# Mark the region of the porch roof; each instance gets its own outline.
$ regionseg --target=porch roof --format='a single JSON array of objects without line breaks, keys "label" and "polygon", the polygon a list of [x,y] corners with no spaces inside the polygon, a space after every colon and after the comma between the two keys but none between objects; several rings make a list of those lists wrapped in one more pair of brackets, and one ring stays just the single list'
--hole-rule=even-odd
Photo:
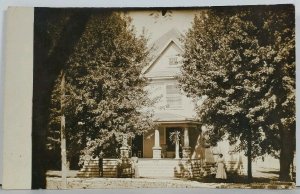
[{"label": "porch roof", "polygon": [[192,118],[177,114],[166,112],[159,112],[154,114],[154,121],[160,123],[187,123],[200,124],[199,122]]}]

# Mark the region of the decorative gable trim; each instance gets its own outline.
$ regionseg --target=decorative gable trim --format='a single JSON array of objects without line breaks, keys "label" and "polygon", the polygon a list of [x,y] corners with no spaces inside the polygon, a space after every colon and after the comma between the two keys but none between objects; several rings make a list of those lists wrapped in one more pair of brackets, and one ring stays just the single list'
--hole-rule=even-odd
[{"label": "decorative gable trim", "polygon": [[[176,29],[172,29],[166,33],[162,36],[153,44],[152,48],[156,49],[158,50],[154,50],[154,57],[150,62],[148,66],[143,69],[142,73],[144,74],[148,72],[150,72],[149,71],[155,63],[165,51],[169,46],[173,42],[179,49],[181,54],[183,51],[183,49],[179,40],[180,32]],[[165,44],[164,45],[160,45],[161,42],[165,42]]]},{"label": "decorative gable trim", "polygon": [[179,53],[182,53],[183,51],[183,49],[178,45],[180,44],[176,43],[177,41],[173,39],[170,39],[167,44],[163,47],[162,48],[155,57],[144,70],[142,73],[145,74],[149,72],[152,68],[153,66],[158,60],[171,44],[174,43],[179,50]]}]

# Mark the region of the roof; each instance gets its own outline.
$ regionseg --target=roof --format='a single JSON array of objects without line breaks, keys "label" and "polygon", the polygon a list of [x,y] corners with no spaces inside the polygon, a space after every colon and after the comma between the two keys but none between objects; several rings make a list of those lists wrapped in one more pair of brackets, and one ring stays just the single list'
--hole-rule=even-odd
[{"label": "roof", "polygon": [[169,45],[173,42],[177,45],[180,50],[184,50],[182,48],[182,44],[180,40],[181,34],[176,28],[173,28],[164,34],[152,44],[151,48],[153,49],[152,52],[153,58],[151,62],[149,64],[144,70],[143,73],[147,73],[147,72],[156,61],[163,52],[167,49]]},{"label": "roof", "polygon": [[191,123],[189,122],[195,123],[196,121],[192,118],[187,117],[182,115],[166,112],[158,112],[160,113],[155,113],[154,117],[154,121],[159,122],[174,122]]},{"label": "roof", "polygon": [[165,71],[153,72],[147,73],[146,77],[149,78],[164,79],[168,78],[172,78],[177,75],[180,75],[181,72],[180,72],[179,68],[175,68],[173,69],[169,69]]},{"label": "roof", "polygon": [[158,39],[154,42],[152,46],[154,47],[154,55],[157,57],[171,41],[173,41],[181,48],[182,48],[182,44],[180,40],[181,34],[176,28],[173,28],[164,34]]}]

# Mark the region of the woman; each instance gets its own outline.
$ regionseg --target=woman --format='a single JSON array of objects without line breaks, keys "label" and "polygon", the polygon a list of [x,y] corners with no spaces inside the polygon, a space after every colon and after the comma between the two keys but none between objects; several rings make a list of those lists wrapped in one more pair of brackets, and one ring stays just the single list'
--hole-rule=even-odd
[{"label": "woman", "polygon": [[216,179],[221,180],[219,181],[226,180],[227,178],[225,167],[225,162],[223,156],[223,154],[219,154],[219,157],[217,161],[217,166]]}]

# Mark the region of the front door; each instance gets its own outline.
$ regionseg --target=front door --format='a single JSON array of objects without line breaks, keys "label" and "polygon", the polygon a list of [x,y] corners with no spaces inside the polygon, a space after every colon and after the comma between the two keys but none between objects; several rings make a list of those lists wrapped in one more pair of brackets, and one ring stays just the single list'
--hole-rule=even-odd
[{"label": "front door", "polygon": [[132,156],[135,156],[141,158],[143,157],[143,135],[136,135],[132,142]]},{"label": "front door", "polygon": [[172,134],[173,134],[178,131],[180,135],[179,136],[180,140],[179,141],[179,156],[182,157],[182,148],[181,148],[183,136],[182,128],[178,127],[167,127],[166,130],[166,158],[175,158],[175,148],[174,135],[171,139]]}]

